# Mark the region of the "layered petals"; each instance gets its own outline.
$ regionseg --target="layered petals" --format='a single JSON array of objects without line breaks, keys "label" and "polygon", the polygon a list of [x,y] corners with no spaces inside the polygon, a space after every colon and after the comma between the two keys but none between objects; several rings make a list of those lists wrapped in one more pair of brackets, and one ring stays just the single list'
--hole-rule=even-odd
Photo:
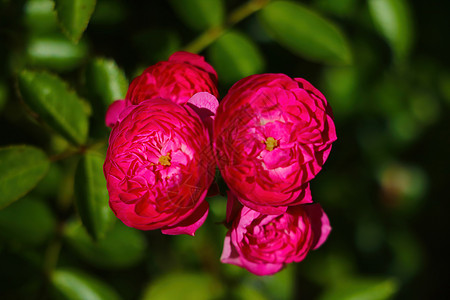
[{"label": "layered petals", "polygon": [[308,183],[320,171],[330,152],[332,144],[336,139],[336,134],[330,106],[323,95],[307,81],[299,78],[293,79],[283,74],[259,74],[247,77],[237,82],[229,91],[220,104],[214,122],[213,137],[217,160],[222,175],[228,186],[243,204],[262,213],[271,214],[280,214],[290,206],[311,202]]},{"label": "layered petals", "polygon": [[215,164],[208,131],[197,114],[189,107],[179,105],[169,100],[161,99],[154,99],[128,106],[120,115],[111,133],[104,169],[110,200],[110,206],[118,218],[128,226],[144,230],[160,229],[167,234],[194,234],[195,230],[204,222],[208,211],[208,205],[204,200],[214,178]]}]

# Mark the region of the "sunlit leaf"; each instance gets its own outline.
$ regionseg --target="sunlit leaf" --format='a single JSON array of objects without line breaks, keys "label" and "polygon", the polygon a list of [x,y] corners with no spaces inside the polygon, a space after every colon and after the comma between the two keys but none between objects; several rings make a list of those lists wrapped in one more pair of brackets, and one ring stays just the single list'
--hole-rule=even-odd
[{"label": "sunlit leaf", "polygon": [[6,208],[0,211],[0,235],[1,239],[11,242],[22,243],[28,245],[38,245],[48,239],[55,229],[56,221],[49,208],[43,202],[29,196],[28,196],[12,204]]},{"label": "sunlit leaf", "polygon": [[250,75],[262,72],[264,65],[264,60],[257,46],[245,35],[236,31],[230,31],[222,36],[213,44],[209,47],[209,51],[208,53],[212,64],[218,72],[221,81],[231,83]]},{"label": "sunlit leaf", "polygon": [[182,295],[184,300],[199,300],[220,299],[223,294],[223,288],[217,280],[207,274],[199,273],[170,273],[163,277],[160,277],[150,283],[143,295],[142,300],[167,300],[178,299]]},{"label": "sunlit leaf", "polygon": [[224,5],[223,0],[207,0],[209,1],[201,0],[171,0],[170,2],[172,6],[176,12],[183,20],[187,25],[194,29],[200,30],[204,30],[214,26],[222,25],[224,16]]},{"label": "sunlit leaf", "polygon": [[45,175],[49,167],[49,162],[44,152],[37,148],[30,146],[10,146],[8,147],[0,148],[0,208],[4,207],[23,196],[33,188]]},{"label": "sunlit leaf", "polygon": [[87,152],[82,157],[78,165],[75,177],[75,187],[76,205],[83,224],[86,228],[89,234],[95,239],[102,238],[116,219],[109,206],[108,201],[109,199],[106,187],[106,182],[103,171],[104,156],[98,154],[93,152]]},{"label": "sunlit leaf", "polygon": [[54,36],[38,36],[31,38],[27,46],[26,51],[27,59],[30,65],[38,67],[43,67],[58,71],[66,71],[71,70],[79,66],[85,58],[87,54],[87,48],[85,43],[80,43],[76,45],[63,36],[56,35]]},{"label": "sunlit leaf", "polygon": [[335,64],[349,64],[351,61],[351,53],[347,41],[338,27],[315,12],[308,9],[298,3],[287,1],[275,1],[270,3],[258,13],[263,24],[267,30],[273,37],[279,43],[296,54],[310,59],[316,61]]},{"label": "sunlit leaf", "polygon": [[117,65],[113,60],[98,58],[92,61],[88,66],[86,74],[86,80],[90,91],[101,100],[105,108],[115,100],[124,99],[128,86],[128,82],[123,71]]},{"label": "sunlit leaf", "polygon": [[389,43],[398,59],[404,59],[408,54],[412,45],[413,37],[413,28],[412,19],[409,6],[409,2],[404,0],[369,0],[368,3],[371,15],[376,26],[379,31]]},{"label": "sunlit leaf", "polygon": [[45,72],[36,72],[25,70],[19,74],[18,79],[19,89],[23,99],[28,106],[35,112],[51,127],[63,136],[69,141],[75,144],[82,144],[86,141],[88,130],[88,117],[84,109],[81,99],[77,96],[75,92],[71,91],[65,82],[56,76]]},{"label": "sunlit leaf", "polygon": [[398,289],[398,285],[396,281],[392,279],[354,279],[340,284],[326,291],[318,300],[383,300],[391,299]]},{"label": "sunlit leaf", "polygon": [[61,268],[52,272],[51,279],[52,286],[59,297],[70,300],[92,299],[99,300],[111,300],[120,299],[120,297],[114,289],[105,283],[94,277],[93,276],[78,270]]},{"label": "sunlit leaf", "polygon": [[78,42],[88,25],[91,16],[95,8],[96,0],[55,0],[55,7],[57,14],[58,19],[64,33],[74,42]]},{"label": "sunlit leaf", "polygon": [[58,29],[56,14],[54,10],[54,0],[30,0],[26,2],[24,8],[24,22],[28,29],[31,34],[41,34],[45,33],[56,32]]}]

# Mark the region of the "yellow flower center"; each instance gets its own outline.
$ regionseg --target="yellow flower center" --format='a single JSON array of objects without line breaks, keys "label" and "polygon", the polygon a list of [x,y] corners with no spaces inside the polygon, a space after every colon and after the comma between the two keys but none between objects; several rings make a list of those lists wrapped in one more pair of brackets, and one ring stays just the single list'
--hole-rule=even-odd
[{"label": "yellow flower center", "polygon": [[278,146],[278,144],[277,140],[272,137],[268,137],[264,142],[266,145],[266,150],[271,151],[276,147]]},{"label": "yellow flower center", "polygon": [[159,157],[159,163],[164,166],[169,166],[171,165],[170,160],[171,162],[171,159],[168,152],[164,157],[164,155]]}]

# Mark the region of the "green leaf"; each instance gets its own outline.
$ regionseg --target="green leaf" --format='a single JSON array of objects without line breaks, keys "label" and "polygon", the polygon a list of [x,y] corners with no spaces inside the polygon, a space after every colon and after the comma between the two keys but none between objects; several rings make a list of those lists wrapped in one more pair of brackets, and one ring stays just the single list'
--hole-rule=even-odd
[{"label": "green leaf", "polygon": [[315,61],[334,64],[349,64],[351,61],[351,54],[348,43],[339,28],[325,18],[297,3],[286,1],[278,1],[270,3],[259,12],[259,17],[269,34],[271,34],[276,41],[297,55],[305,57]]},{"label": "green leaf", "polygon": [[39,36],[31,38],[26,49],[27,61],[28,59],[30,65],[38,67],[43,67],[58,71],[67,71],[72,70],[80,65],[87,55],[87,47],[85,43],[74,44],[68,40],[63,36],[56,35],[54,36]]},{"label": "green leaf", "polygon": [[120,299],[120,297],[115,290],[105,283],[94,277],[81,271],[73,269],[60,268],[54,271],[51,276],[51,283],[56,293],[64,299],[73,300],[83,300],[87,299],[98,300],[111,300]]},{"label": "green leaf", "polygon": [[392,297],[397,291],[399,287],[396,281],[392,279],[357,279],[345,282],[342,282],[338,285],[326,291],[318,300],[384,300],[391,299]]},{"label": "green leaf", "polygon": [[171,0],[170,2],[175,11],[186,24],[190,27],[197,30],[204,30],[216,26],[222,25],[224,18],[224,4],[222,0]]},{"label": "green leaf", "polygon": [[208,274],[196,273],[172,273],[156,279],[152,282],[145,291],[142,300],[166,300],[179,299],[181,294],[184,300],[198,300],[221,299],[223,295],[223,288],[218,281],[217,281]]},{"label": "green leaf", "polygon": [[124,99],[128,86],[128,82],[123,71],[117,65],[115,61],[102,58],[95,58],[88,66],[86,75],[86,79],[89,90],[93,92],[94,96],[101,100],[105,109],[115,100]]},{"label": "green leaf", "polygon": [[39,245],[49,238],[54,231],[56,223],[55,219],[50,210],[44,203],[34,198],[28,196],[12,204],[8,207],[0,211],[0,239],[12,242],[16,242],[28,245]]},{"label": "green leaf", "polygon": [[94,242],[79,222],[71,222],[66,226],[64,234],[67,242],[75,251],[78,255],[86,261],[96,266],[109,269],[123,268],[132,266],[142,260],[146,249],[146,240],[140,231],[130,228],[119,222],[116,223],[111,230],[107,232],[104,238]]},{"label": "green leaf", "polygon": [[55,6],[57,14],[58,19],[61,27],[66,36],[74,42],[78,42],[88,25],[91,16],[94,10],[96,4],[96,0],[55,0]]},{"label": "green leaf", "polygon": [[0,148],[0,209],[8,205],[28,193],[45,175],[49,167],[49,162],[44,152],[37,148],[30,146],[10,146],[8,147]]},{"label": "green leaf", "polygon": [[242,78],[253,74],[262,72],[264,68],[264,60],[257,46],[245,35],[236,31],[230,31],[222,36],[209,47],[209,51],[208,53],[212,64],[216,69],[222,82],[232,83]]},{"label": "green leaf", "polygon": [[54,0],[29,0],[25,2],[24,11],[24,23],[27,27],[29,33],[33,35],[34,34],[41,34],[46,33],[55,32],[59,29],[57,22],[56,14],[54,10]]},{"label": "green leaf", "polygon": [[373,20],[378,30],[384,37],[390,45],[397,59],[405,59],[411,48],[413,40],[413,24],[408,1],[400,0],[369,0],[368,5]]},{"label": "green leaf", "polygon": [[83,224],[91,236],[96,240],[103,237],[116,219],[109,206],[108,202],[109,198],[105,178],[103,174],[103,165],[105,157],[99,154],[92,152],[86,152],[82,157],[77,169],[75,176],[75,195],[76,205]]},{"label": "green leaf", "polygon": [[26,104],[42,118],[47,124],[73,144],[79,145],[84,143],[87,139],[88,127],[88,117],[84,109],[81,99],[77,96],[75,92],[71,91],[65,82],[58,77],[45,72],[36,72],[25,70],[18,75],[18,84],[22,97]]}]

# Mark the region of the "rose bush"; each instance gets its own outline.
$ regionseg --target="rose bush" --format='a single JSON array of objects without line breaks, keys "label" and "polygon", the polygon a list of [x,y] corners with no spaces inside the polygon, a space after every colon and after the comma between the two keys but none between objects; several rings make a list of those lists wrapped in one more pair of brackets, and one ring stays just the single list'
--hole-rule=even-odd
[{"label": "rose bush", "polygon": [[234,84],[219,106],[214,123],[214,145],[221,174],[229,187],[243,204],[262,213],[271,214],[279,214],[285,212],[288,206],[302,204],[311,202],[308,182],[318,173],[330,153],[332,142],[336,140],[336,134],[331,109],[322,93],[305,80],[300,78],[293,79],[283,74],[259,74],[247,77]]},{"label": "rose bush", "polygon": [[110,206],[118,218],[128,226],[143,230],[160,229],[166,234],[193,234],[205,220],[208,212],[208,204],[204,200],[208,189],[214,179],[215,163],[208,132],[197,113],[188,106],[181,106],[169,100],[156,98],[126,107],[119,115],[114,115],[117,119],[111,133],[104,169],[110,200]]},{"label": "rose bush", "polygon": [[168,61],[163,61],[151,66],[144,70],[142,74],[134,79],[131,83],[125,98],[133,104],[137,104],[143,101],[153,98],[159,98],[168,99],[179,104],[184,104],[195,94],[199,92],[207,92],[218,98],[217,81],[217,74],[213,67],[206,62],[202,56],[196,54],[180,51],[173,54],[169,57]]},{"label": "rose bush", "polygon": [[[238,209],[232,225],[225,238],[221,261],[225,263],[233,264],[244,268],[257,275],[271,275],[281,270],[287,264],[303,260],[309,251],[318,248],[326,239],[331,229],[328,218],[319,204],[308,204],[289,207],[286,212],[280,215],[265,215],[245,206]],[[229,204],[236,200],[234,195],[229,193]]]}]

